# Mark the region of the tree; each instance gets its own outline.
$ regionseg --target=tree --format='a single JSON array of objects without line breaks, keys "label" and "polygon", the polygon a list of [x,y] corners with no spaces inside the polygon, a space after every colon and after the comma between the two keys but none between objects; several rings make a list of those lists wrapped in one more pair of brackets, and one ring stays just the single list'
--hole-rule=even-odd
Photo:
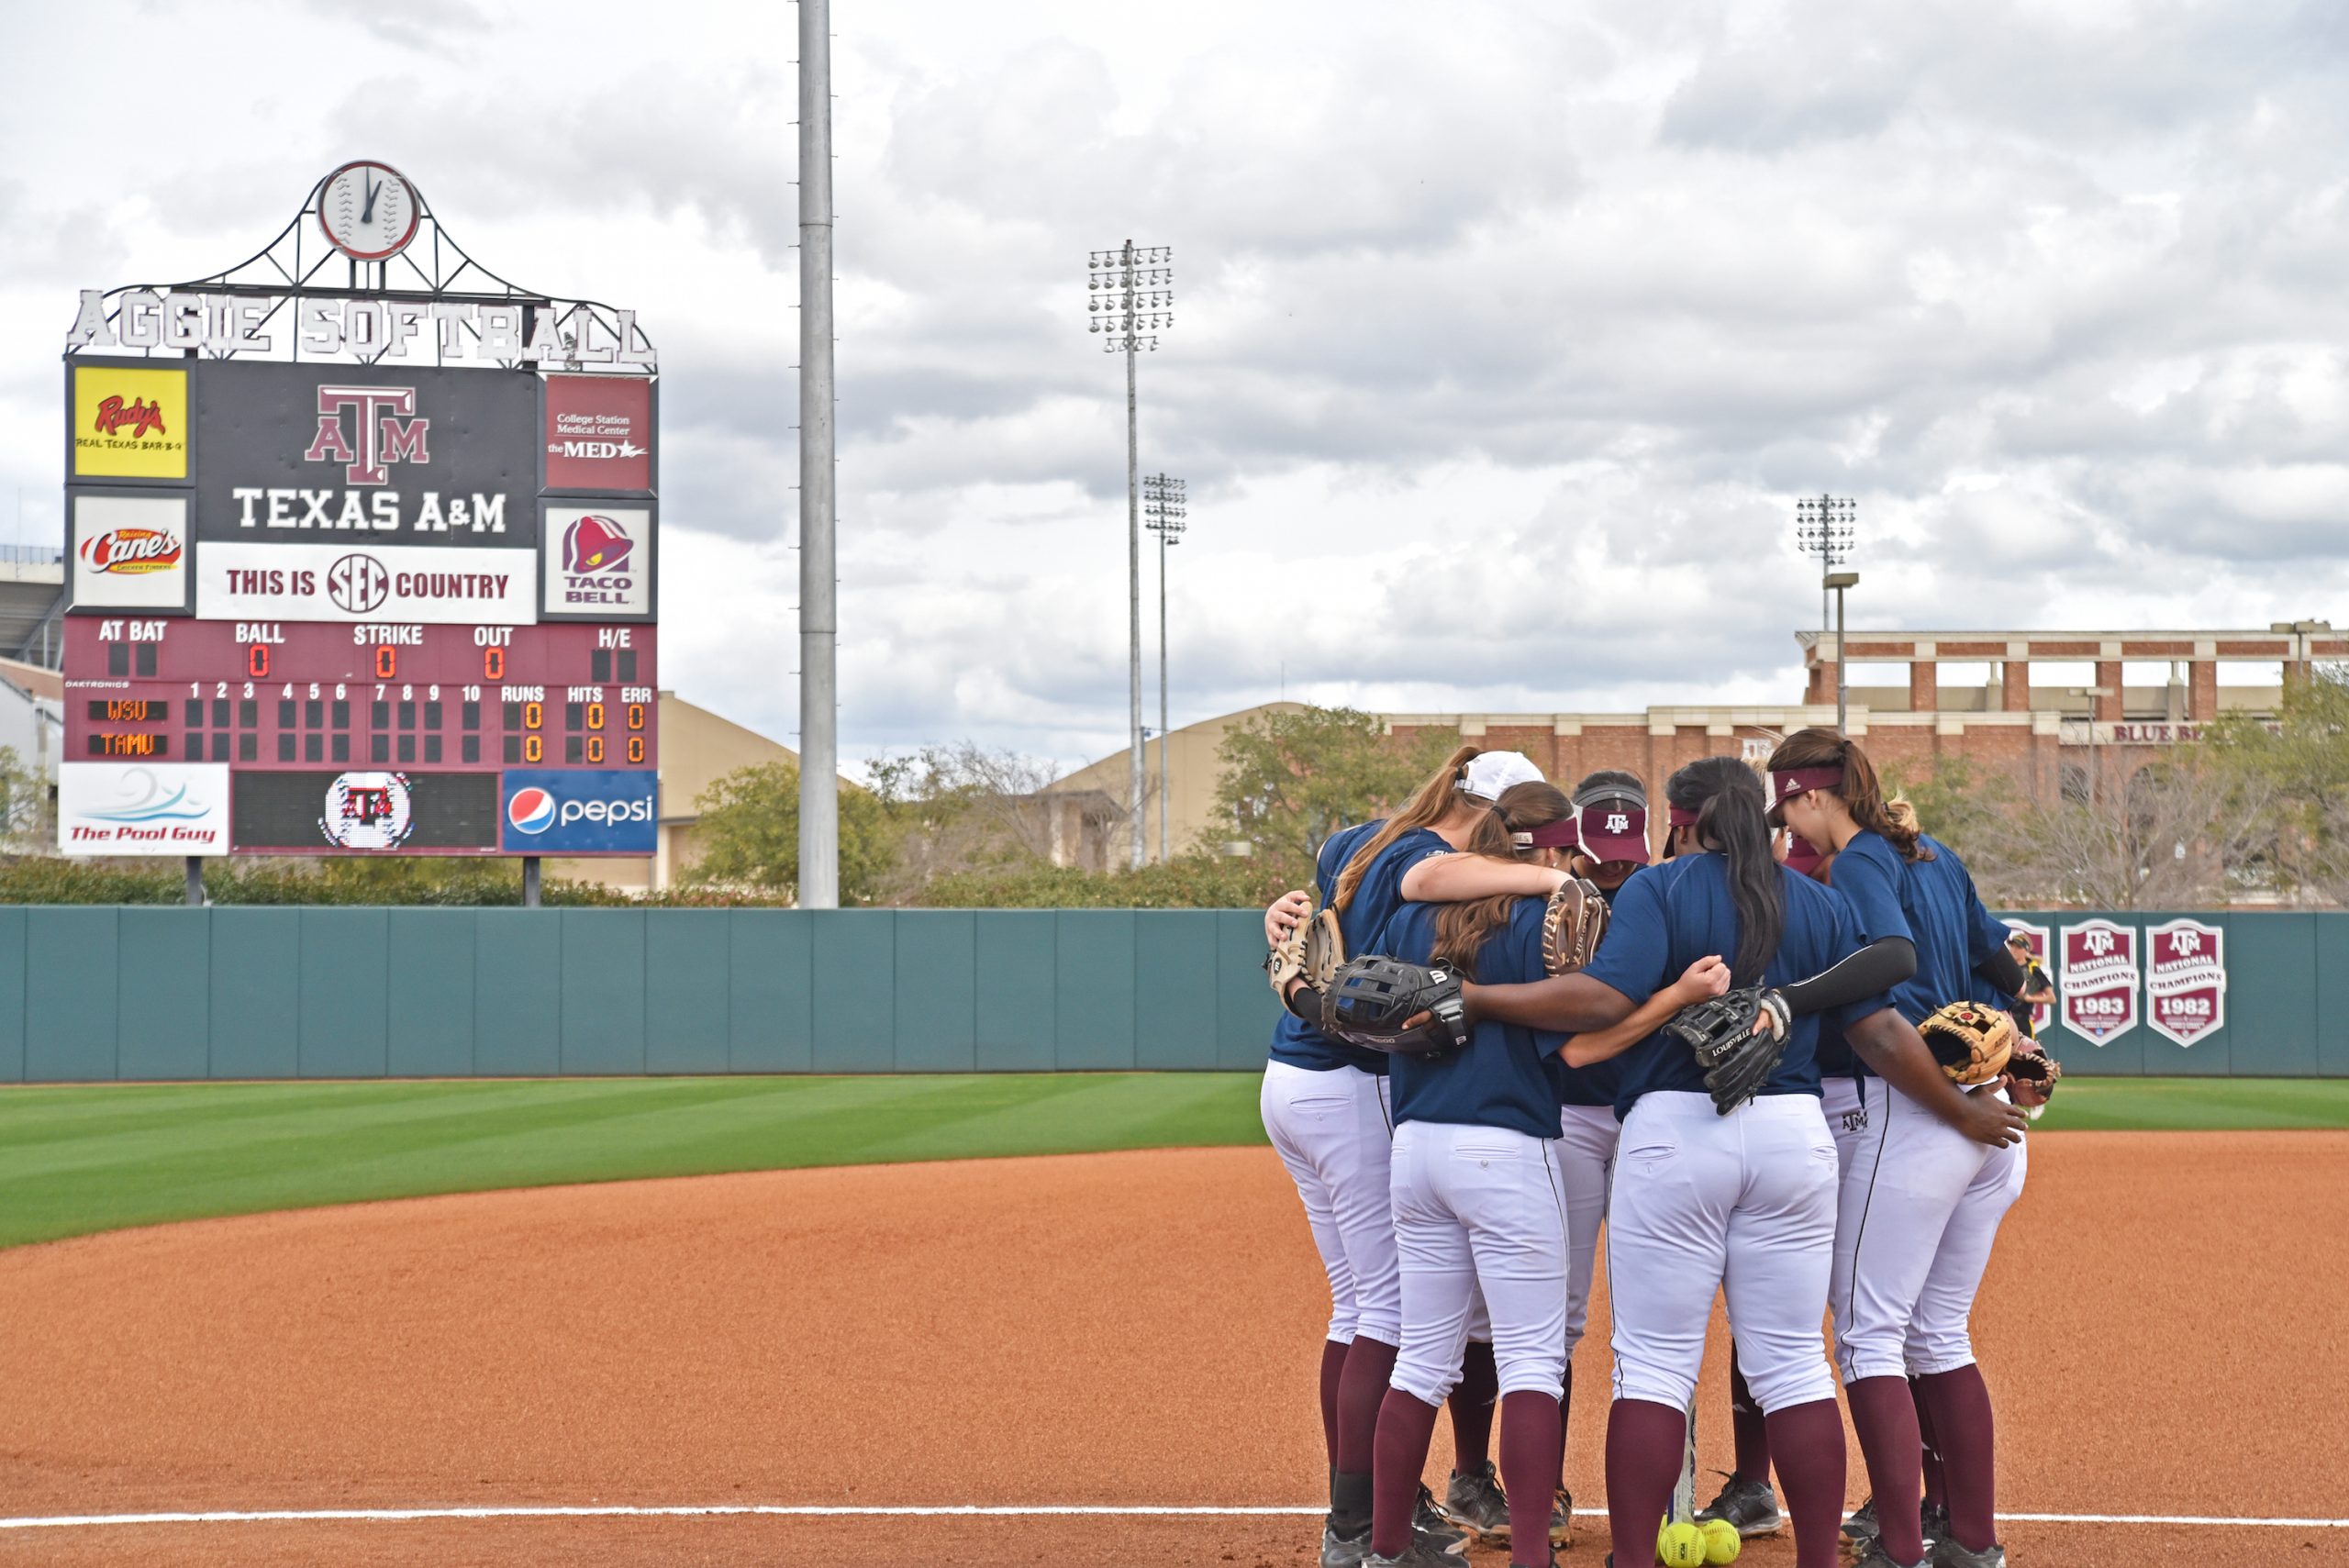
[{"label": "tree", "polygon": [[2280,895],[2338,905],[2349,901],[2349,667],[2327,664],[2306,681],[2287,683],[2277,720],[2271,724],[2229,715],[2213,727],[2201,745],[2215,765],[2235,782],[2245,802],[2261,805],[2267,832],[2244,869]]},{"label": "tree", "polygon": [[[756,888],[796,896],[798,884],[799,770],[795,763],[779,762],[736,770],[716,780],[696,803],[700,814],[695,835],[699,853],[685,880],[702,886]],[[875,903],[894,860],[896,825],[884,802],[871,792],[846,785],[839,795],[840,890],[843,903]]]},{"label": "tree", "polygon": [[2245,867],[2272,839],[2271,791],[2229,769],[2190,742],[2165,761],[2141,768],[2124,787],[2090,799],[2067,799],[1979,815],[1965,857],[1986,900],[2011,905],[2047,902],[2113,909],[2198,907],[2227,903]]},{"label": "tree", "polygon": [[1263,713],[1228,733],[1219,751],[1222,769],[1217,795],[1218,809],[1231,825],[1231,837],[1249,845],[1251,857],[1265,863],[1294,886],[1309,882],[1320,845],[1340,828],[1390,812],[1442,763],[1458,742],[1455,736],[1426,732],[1406,741],[1388,735],[1377,717],[1352,708],[1308,707],[1300,711]]}]

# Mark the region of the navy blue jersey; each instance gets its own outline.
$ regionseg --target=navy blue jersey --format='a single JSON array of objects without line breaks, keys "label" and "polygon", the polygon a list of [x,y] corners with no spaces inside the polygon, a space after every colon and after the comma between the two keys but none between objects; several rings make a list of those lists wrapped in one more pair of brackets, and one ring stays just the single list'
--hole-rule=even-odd
[{"label": "navy blue jersey", "polygon": [[[1418,828],[1400,834],[1365,870],[1351,901],[1338,918],[1348,955],[1383,951],[1375,943],[1401,900],[1400,884],[1408,867],[1431,855],[1453,852],[1450,844],[1432,831]],[[1335,1042],[1284,1008],[1277,1021],[1270,1047],[1271,1058],[1309,1071],[1325,1071],[1350,1065],[1384,1076],[1389,1061],[1387,1053]],[[1375,834],[1383,823],[1375,821],[1341,830],[1326,840],[1318,857],[1317,880],[1323,906],[1333,900],[1339,879],[1356,849]]]},{"label": "navy blue jersey", "polygon": [[[1985,908],[1963,863],[1954,852],[1928,836],[1920,841],[1933,851],[1932,860],[1906,861],[1889,841],[1872,830],[1863,830],[1848,842],[1833,865],[1834,889],[1849,902],[1865,941],[1890,936],[1906,938],[1916,946],[1917,972],[1890,993],[1893,1006],[1914,1025],[1948,1002],[1979,997],[1987,985],[1972,972],[2002,947],[2009,933]],[[1865,1063],[1855,1063],[1855,1072],[1866,1076]]]},{"label": "navy blue jersey", "polygon": [[[1741,930],[1731,895],[1725,858],[1715,851],[1687,853],[1636,873],[1624,886],[1599,951],[1584,973],[1640,1004],[1677,980],[1691,964],[1711,954],[1734,962]],[[1831,891],[1803,875],[1779,867],[1787,913],[1780,948],[1763,971],[1762,984],[1781,985],[1815,976],[1863,947],[1852,909]],[[1659,1091],[1704,1092],[1703,1074],[1687,1047],[1660,1030],[1626,1052],[1615,1106],[1620,1118],[1643,1094]],[[1820,1092],[1815,1047],[1822,1023],[1839,1030],[1882,1009],[1887,1000],[1880,996],[1794,1019],[1785,1053],[1760,1092],[1768,1095]]]},{"label": "navy blue jersey", "polygon": [[[1392,1120],[1497,1127],[1552,1140],[1562,1135],[1559,1109],[1566,1070],[1555,1053],[1565,1037],[1512,1025],[1480,1021],[1466,1047],[1438,1059],[1405,1054],[1391,1058]],[[1475,976],[1484,983],[1501,984],[1537,981],[1547,977],[1542,956],[1544,899],[1525,897],[1516,900],[1510,919],[1482,944],[1476,955]],[[1426,962],[1432,957],[1439,905],[1405,904],[1388,922],[1377,950],[1410,962]]]},{"label": "navy blue jersey", "polygon": [[[1561,1099],[1563,1104],[1587,1106],[1611,1106],[1619,1095],[1622,1075],[1622,1056],[1584,1067],[1561,1065],[1564,1073]],[[1624,884],[1618,884],[1616,887],[1599,889],[1602,901],[1609,906],[1610,914]]]}]

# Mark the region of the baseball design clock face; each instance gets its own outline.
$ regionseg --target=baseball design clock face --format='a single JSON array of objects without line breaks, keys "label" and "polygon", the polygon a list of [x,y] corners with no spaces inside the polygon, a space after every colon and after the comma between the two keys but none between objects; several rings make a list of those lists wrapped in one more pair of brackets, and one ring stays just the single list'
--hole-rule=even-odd
[{"label": "baseball design clock face", "polygon": [[380,261],[402,250],[416,234],[422,206],[406,178],[384,163],[362,161],[343,165],[328,177],[319,196],[319,218],[328,239],[339,249],[355,260]]}]

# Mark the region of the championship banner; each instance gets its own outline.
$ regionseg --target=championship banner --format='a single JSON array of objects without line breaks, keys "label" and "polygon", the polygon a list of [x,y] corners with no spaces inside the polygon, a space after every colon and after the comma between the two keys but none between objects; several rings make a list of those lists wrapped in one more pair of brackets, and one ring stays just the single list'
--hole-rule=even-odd
[{"label": "championship banner", "polygon": [[2182,917],[2147,929],[2148,960],[2145,984],[2149,1027],[2183,1048],[2191,1046],[2202,1037],[2223,1026],[2226,983],[2223,928]]},{"label": "championship banner", "polygon": [[[2023,936],[2028,943],[2032,958],[2044,970],[2051,969],[2052,931],[2047,927],[2018,919],[2009,918],[2003,921],[2009,930]],[[2034,1036],[2043,1035],[2054,1021],[2054,1004],[2043,1002],[2032,1005],[2030,1014]]]},{"label": "championship banner", "polygon": [[2102,918],[2062,927],[2061,967],[2058,984],[2064,1027],[2100,1047],[2112,1036],[2127,1032],[2135,1026],[2139,972],[2136,930]]}]

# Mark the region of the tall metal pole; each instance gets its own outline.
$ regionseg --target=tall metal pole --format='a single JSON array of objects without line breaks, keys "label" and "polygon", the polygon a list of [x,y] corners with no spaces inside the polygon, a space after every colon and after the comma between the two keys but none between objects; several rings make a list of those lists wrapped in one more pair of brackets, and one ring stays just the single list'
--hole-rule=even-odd
[{"label": "tall metal pole", "polygon": [[830,114],[829,0],[799,0],[800,389],[800,782],[798,904],[803,908],[837,909],[839,897],[833,271],[832,144]]},{"label": "tall metal pole", "polygon": [[1159,858],[1162,862],[1169,858],[1171,798],[1169,756],[1169,712],[1167,651],[1167,551],[1171,539],[1163,529],[1160,533],[1160,643],[1159,659],[1160,688],[1159,806],[1160,827]]},{"label": "tall metal pole", "polygon": [[1145,860],[1145,766],[1142,733],[1141,628],[1140,573],[1140,517],[1135,334],[1131,318],[1134,285],[1134,246],[1130,239],[1123,245],[1123,277],[1126,311],[1126,350],[1129,462],[1130,742],[1130,798],[1131,803],[1130,866],[1140,870]]},{"label": "tall metal pole", "polygon": [[1839,584],[1834,590],[1837,680],[1837,731],[1839,735],[1847,733],[1847,682],[1848,660],[1845,656],[1845,589]]}]

